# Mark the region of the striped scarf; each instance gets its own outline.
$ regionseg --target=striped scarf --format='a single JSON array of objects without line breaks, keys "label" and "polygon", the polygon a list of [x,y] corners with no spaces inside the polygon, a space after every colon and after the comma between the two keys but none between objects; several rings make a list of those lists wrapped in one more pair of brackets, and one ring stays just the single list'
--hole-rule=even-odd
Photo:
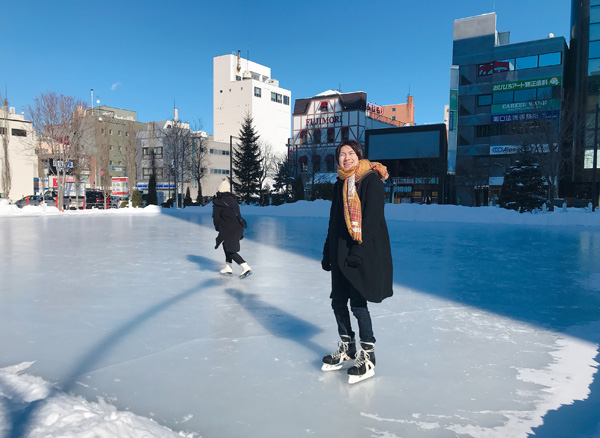
[{"label": "striped scarf", "polygon": [[389,175],[385,166],[377,162],[371,162],[366,159],[361,159],[357,166],[346,172],[340,165],[337,171],[339,177],[344,181],[343,190],[344,217],[350,236],[361,245],[362,241],[362,212],[360,199],[356,192],[356,184],[367,175],[372,172],[377,172],[382,180],[387,179]]}]

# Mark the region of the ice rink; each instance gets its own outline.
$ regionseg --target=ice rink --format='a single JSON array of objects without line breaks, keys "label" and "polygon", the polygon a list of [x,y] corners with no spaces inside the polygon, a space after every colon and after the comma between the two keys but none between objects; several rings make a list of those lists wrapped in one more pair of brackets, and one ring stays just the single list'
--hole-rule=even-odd
[{"label": "ice rink", "polygon": [[250,225],[240,251],[255,273],[245,280],[218,276],[224,260],[222,249],[214,250],[215,236],[209,207],[149,214],[67,214],[0,218],[0,369],[25,363],[22,373],[49,381],[57,389],[35,403],[12,393],[5,374],[0,374],[0,432],[11,438],[21,437],[34,428],[52,430],[58,420],[40,414],[43,405],[62,394],[103,402],[189,436],[210,438],[265,437],[373,437],[380,438],[513,437],[600,437],[600,382],[598,370],[600,335],[600,227],[389,221],[394,264],[394,298],[370,306],[376,339],[377,364],[375,378],[350,386],[345,371],[321,372],[321,358],[336,348],[338,338],[329,300],[330,278],[319,266],[328,220],[323,217],[246,216]]}]

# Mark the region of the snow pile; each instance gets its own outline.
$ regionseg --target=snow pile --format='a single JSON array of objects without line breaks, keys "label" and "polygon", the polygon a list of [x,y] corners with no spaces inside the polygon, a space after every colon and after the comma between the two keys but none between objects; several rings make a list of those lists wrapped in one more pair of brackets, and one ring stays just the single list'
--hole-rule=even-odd
[{"label": "snow pile", "polygon": [[[12,436],[16,433],[27,438],[57,437],[70,438],[92,437],[97,438],[109,438],[120,437],[137,438],[160,437],[193,437],[193,435],[178,434],[148,418],[137,416],[129,412],[120,412],[100,399],[98,403],[91,403],[81,397],[69,395],[58,391],[48,383],[37,377],[21,373],[34,363],[26,362],[17,365],[0,369],[0,405],[10,408],[0,410],[0,436]],[[42,405],[33,410],[31,417],[27,418],[26,414],[33,403]],[[23,426],[26,430],[18,432],[13,428]]]},{"label": "snow pile", "polygon": [[[386,219],[391,220],[415,222],[445,222],[555,226],[580,226],[595,227],[600,226],[600,208],[593,213],[586,209],[570,208],[566,210],[559,208],[552,212],[522,213],[497,207],[469,207],[452,205],[386,204],[385,209]],[[212,203],[202,207],[189,207],[182,209],[163,209],[159,206],[151,205],[144,208],[124,208],[103,210],[95,209],[80,211],[71,210],[62,212],[55,207],[43,206],[27,206],[21,209],[9,203],[5,200],[0,200],[0,217],[7,216],[31,216],[67,214],[72,215],[113,214],[119,215],[136,214],[157,214],[164,213],[189,215],[190,214],[212,214]],[[318,200],[313,202],[307,201],[300,201],[284,205],[263,207],[251,205],[240,205],[242,216],[256,215],[261,216],[296,217],[329,217],[330,201]]]}]

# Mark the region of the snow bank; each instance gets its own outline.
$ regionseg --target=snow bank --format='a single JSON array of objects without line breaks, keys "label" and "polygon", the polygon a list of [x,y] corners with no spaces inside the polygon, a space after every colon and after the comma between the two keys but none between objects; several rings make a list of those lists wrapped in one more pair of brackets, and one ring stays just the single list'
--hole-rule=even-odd
[{"label": "snow bank", "polygon": [[[385,208],[386,220],[391,220],[417,222],[444,222],[467,223],[531,225],[542,226],[575,226],[600,227],[600,209],[593,213],[585,209],[570,208],[565,211],[559,208],[552,212],[521,213],[496,207],[470,207],[451,205],[386,204]],[[144,208],[126,208],[103,210],[95,209],[80,211],[61,211],[54,207],[42,206],[28,206],[20,209],[4,200],[0,202],[0,217],[11,216],[70,215],[83,215],[106,214],[115,215],[150,214],[157,214],[164,213],[188,215],[193,214],[212,214],[212,204],[201,207],[189,207],[178,210],[173,209],[165,210],[160,207],[152,205]],[[255,215],[262,216],[297,217],[329,217],[330,201],[318,200],[312,202],[304,201],[278,206],[270,206],[264,207],[245,205],[241,206],[242,215],[247,216]]]},{"label": "snow bank", "polygon": [[[120,437],[137,438],[160,437],[190,437],[194,436],[175,432],[158,424],[154,420],[125,412],[117,411],[115,407],[106,403],[101,398],[98,403],[90,403],[81,397],[69,395],[56,390],[47,382],[37,377],[22,373],[34,362],[25,362],[18,365],[0,369],[0,405],[13,408],[0,410],[0,436],[9,436],[11,426],[15,423],[25,420],[26,435],[23,437],[32,438],[52,437],[73,438],[91,437],[98,438],[109,438]],[[29,405],[35,402],[44,404],[34,410],[30,418],[21,418]]]}]

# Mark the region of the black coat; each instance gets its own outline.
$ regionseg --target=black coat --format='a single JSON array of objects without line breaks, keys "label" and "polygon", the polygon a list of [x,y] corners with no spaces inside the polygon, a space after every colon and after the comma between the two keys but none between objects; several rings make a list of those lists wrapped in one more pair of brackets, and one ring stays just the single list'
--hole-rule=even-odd
[{"label": "black coat", "polygon": [[[393,269],[389,235],[384,215],[385,193],[383,184],[377,172],[371,172],[363,177],[356,185],[358,195],[361,201],[362,213],[362,245],[351,238],[344,219],[343,192],[344,181],[338,178],[334,185],[328,232],[323,252],[323,260],[325,264],[330,264],[332,269],[332,287],[334,291],[340,284],[339,275],[344,275],[368,302],[379,302],[393,295],[392,287]],[[346,258],[350,255],[359,257],[363,260],[359,267],[355,268],[348,266]]]},{"label": "black coat", "polygon": [[236,198],[229,192],[222,193],[218,192],[216,198],[213,199],[213,221],[215,229],[219,233],[216,239],[216,249],[222,242],[224,247],[225,251],[235,253],[240,252],[240,240],[242,239],[244,229],[240,224],[236,215],[240,215],[240,210]]}]

